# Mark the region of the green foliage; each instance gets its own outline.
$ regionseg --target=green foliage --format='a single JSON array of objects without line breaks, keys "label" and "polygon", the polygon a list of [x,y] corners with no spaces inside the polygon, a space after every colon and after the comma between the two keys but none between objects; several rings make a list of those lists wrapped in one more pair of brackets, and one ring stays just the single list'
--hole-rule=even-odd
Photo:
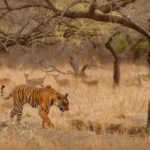
[{"label": "green foliage", "polygon": [[149,44],[147,40],[144,40],[140,42],[136,45],[135,49],[144,50],[148,50],[149,46]]},{"label": "green foliage", "polygon": [[121,33],[121,34],[115,36],[113,39],[111,44],[114,49],[119,53],[123,52],[129,45],[128,40],[127,42],[127,38],[125,34]]}]

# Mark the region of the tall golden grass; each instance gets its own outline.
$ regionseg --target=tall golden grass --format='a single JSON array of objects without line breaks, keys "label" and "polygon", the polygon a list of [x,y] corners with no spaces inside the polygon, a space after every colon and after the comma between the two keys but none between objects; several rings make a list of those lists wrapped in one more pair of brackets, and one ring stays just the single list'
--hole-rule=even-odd
[{"label": "tall golden grass", "polygon": [[[55,129],[40,129],[41,125],[41,121],[38,115],[38,110],[26,105],[24,109],[22,121],[26,126],[25,128],[17,126],[15,124],[5,124],[9,118],[9,113],[13,106],[12,100],[6,102],[1,97],[0,100],[0,141],[0,149],[16,149],[20,150],[25,149],[55,149],[79,149],[77,150],[87,149],[122,150],[132,149],[141,150],[141,149],[148,150],[150,147],[150,136],[142,134],[142,137],[137,134],[127,134],[132,132],[132,130],[125,132],[121,130],[136,129],[133,132],[139,131],[136,127],[141,127],[146,126],[147,120],[147,112],[150,95],[150,82],[149,71],[147,67],[143,65],[130,64],[124,63],[121,67],[121,83],[119,87],[113,89],[112,72],[112,65],[104,65],[104,69],[91,69],[86,72],[90,79],[96,79],[100,81],[94,86],[89,86],[83,82],[80,78],[76,78],[71,75],[59,75],[59,79],[66,79],[70,82],[68,86],[60,86],[52,75],[56,75],[59,73],[54,72],[47,74],[39,69],[35,70],[24,70],[21,66],[14,69],[9,69],[5,67],[1,68],[0,80],[7,77],[11,79],[11,83],[6,83],[7,90],[5,90],[6,96],[14,86],[25,83],[24,73],[28,71],[33,78],[42,77],[47,75],[43,85],[50,85],[58,91],[62,93],[69,93],[70,108],[69,112],[62,113],[56,108],[52,106],[49,116],[55,125]],[[64,68],[66,71],[68,68]],[[141,129],[140,133],[142,133]]]}]

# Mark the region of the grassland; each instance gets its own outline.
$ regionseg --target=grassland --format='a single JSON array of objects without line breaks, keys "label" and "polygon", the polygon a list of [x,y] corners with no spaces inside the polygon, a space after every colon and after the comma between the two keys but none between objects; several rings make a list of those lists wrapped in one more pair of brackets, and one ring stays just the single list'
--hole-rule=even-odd
[{"label": "grassland", "polygon": [[[98,69],[94,68],[87,71],[87,74],[90,80],[96,79],[98,83],[94,85],[89,85],[83,82],[81,78],[76,78],[71,75],[59,75],[57,80],[53,77],[59,73],[53,72],[47,74],[39,69],[35,70],[30,69],[26,70],[21,67],[21,66],[14,69],[8,68],[4,66],[1,67],[0,84],[4,84],[7,80],[3,78],[7,78],[11,81],[6,83],[7,88],[6,95],[16,85],[27,82],[25,80],[24,73],[26,72],[30,73],[30,78],[37,78],[45,76],[44,85],[50,85],[61,93],[69,93],[70,108],[69,112],[62,113],[56,108],[52,106],[49,116],[55,125],[55,129],[41,129],[41,120],[38,114],[38,110],[30,107],[31,106],[25,104],[22,121],[25,126],[19,126],[14,122],[9,124],[9,114],[12,107],[12,100],[6,102],[0,97],[0,150],[4,150],[11,149],[22,150],[26,149],[37,150],[91,150],[101,149],[102,150],[150,150],[150,136],[146,134],[143,128],[147,122],[147,112],[150,95],[150,84],[149,71],[147,67],[148,66],[123,63],[121,67],[122,77],[121,83],[119,87],[113,89],[112,72],[112,66],[109,64],[103,66],[103,69]],[[59,84],[60,80],[68,80],[67,84]],[[68,70],[68,67],[64,67],[64,70]]]}]

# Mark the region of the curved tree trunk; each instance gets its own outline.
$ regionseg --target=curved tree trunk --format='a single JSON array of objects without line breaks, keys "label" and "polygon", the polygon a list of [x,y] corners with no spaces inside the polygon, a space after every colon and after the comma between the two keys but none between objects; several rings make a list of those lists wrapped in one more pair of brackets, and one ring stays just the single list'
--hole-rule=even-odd
[{"label": "curved tree trunk", "polygon": [[118,86],[120,82],[120,60],[117,56],[117,58],[115,58],[114,62],[114,66],[113,70],[114,70],[113,78],[114,82],[114,86]]},{"label": "curved tree trunk", "polygon": [[115,35],[120,33],[121,32],[117,32],[113,34],[109,39],[105,45],[106,48],[111,52],[114,59],[113,68],[113,78],[114,86],[118,86],[120,83],[120,58],[115,51],[111,45],[111,43],[113,39],[113,38]]}]

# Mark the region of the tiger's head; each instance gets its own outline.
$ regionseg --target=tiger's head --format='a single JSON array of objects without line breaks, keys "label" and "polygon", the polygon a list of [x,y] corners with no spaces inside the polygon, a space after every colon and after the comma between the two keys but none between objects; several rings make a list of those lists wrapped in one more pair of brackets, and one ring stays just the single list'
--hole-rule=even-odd
[{"label": "tiger's head", "polygon": [[54,99],[54,105],[59,108],[61,112],[68,111],[69,110],[69,106],[68,93],[64,94],[66,95],[58,94]]}]

